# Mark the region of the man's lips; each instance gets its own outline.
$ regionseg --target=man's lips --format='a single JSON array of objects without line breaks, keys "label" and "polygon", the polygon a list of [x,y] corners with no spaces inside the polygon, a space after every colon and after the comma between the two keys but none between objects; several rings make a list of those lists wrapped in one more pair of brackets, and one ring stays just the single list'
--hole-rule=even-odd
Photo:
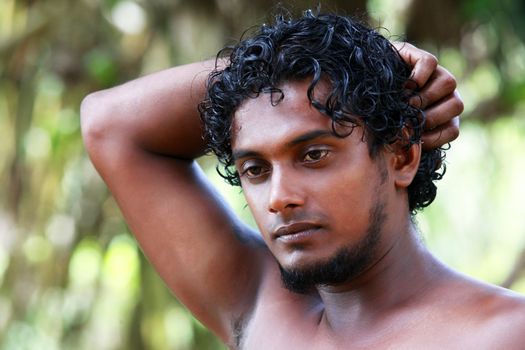
[{"label": "man's lips", "polygon": [[319,225],[314,223],[302,222],[298,222],[281,226],[273,232],[272,237],[274,240],[291,241],[300,240],[306,238],[322,227]]}]

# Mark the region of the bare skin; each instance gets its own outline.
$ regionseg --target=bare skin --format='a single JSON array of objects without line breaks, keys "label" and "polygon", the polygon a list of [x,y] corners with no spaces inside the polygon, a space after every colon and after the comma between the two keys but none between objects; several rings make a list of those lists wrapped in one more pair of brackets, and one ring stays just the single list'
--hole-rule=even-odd
[{"label": "bare skin", "polygon": [[[245,156],[237,158],[236,167],[247,170],[242,178],[244,192],[260,229],[260,234],[240,221],[208,182],[194,160],[202,154],[204,148],[196,106],[204,95],[204,83],[213,63],[207,62],[172,68],[87,97],[82,105],[82,131],[90,157],[112,192],[144,252],[169,287],[195,316],[232,348],[259,349],[399,349],[428,348],[519,349],[524,339],[525,303],[522,298],[506,290],[473,281],[452,271],[434,259],[419,241],[409,219],[405,190],[417,169],[420,147],[413,147],[408,155],[400,152],[384,152],[378,161],[370,159],[357,129],[350,137],[337,140],[325,135],[296,144],[291,141],[314,131],[327,130],[329,120],[305,102],[305,87],[300,84],[285,84],[286,99],[273,108],[264,95],[245,103],[236,114],[233,151]],[[379,199],[374,194],[379,186],[383,195],[381,201],[389,214],[383,226],[375,263],[355,279],[341,285],[321,286],[306,295],[295,294],[283,288],[276,259],[283,265],[307,264],[328,256],[340,246],[357,242],[369,223],[368,212]],[[423,87],[419,101],[426,110],[432,130],[425,135],[423,147],[432,148],[452,140],[458,135],[458,115],[464,108],[455,91],[455,81],[432,56],[411,46],[404,46],[400,54],[414,67],[414,79]],[[299,216],[302,221],[315,220],[316,229],[286,240],[272,235],[277,227],[292,223]],[[343,188],[325,186],[329,179],[347,174],[346,183],[357,185],[347,194]],[[377,171],[379,161],[388,171],[387,181],[381,181]],[[342,211],[341,199],[354,211]],[[305,244],[309,249],[295,250],[295,244]],[[265,171],[263,177],[254,177],[261,169]],[[261,114],[267,118],[253,119]]]}]

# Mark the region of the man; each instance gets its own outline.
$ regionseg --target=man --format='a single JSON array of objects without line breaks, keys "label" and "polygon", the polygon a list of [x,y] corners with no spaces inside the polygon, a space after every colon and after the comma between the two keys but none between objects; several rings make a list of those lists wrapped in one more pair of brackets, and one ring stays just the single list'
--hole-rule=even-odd
[{"label": "man", "polygon": [[[144,252],[179,300],[230,347],[248,349],[445,349],[520,349],[525,336],[525,300],[509,291],[468,279],[438,262],[420,241],[410,215],[431,202],[435,195],[434,180],[440,177],[441,151],[436,148],[458,136],[454,116],[463,111],[453,78],[428,54],[410,46],[400,44],[400,54],[413,68],[412,73],[386,39],[346,17],[307,14],[294,22],[278,18],[274,26],[263,26],[257,35],[238,44],[219,69],[212,73],[206,90],[206,64],[198,63],[169,69],[87,97],[82,106],[82,130],[90,156],[115,197]],[[255,232],[238,220],[208,182],[194,161],[208,146],[226,167],[221,173],[232,183],[240,183],[261,233]],[[415,84],[423,87],[417,96],[411,96],[406,87]],[[200,104],[204,129],[200,123],[196,105]],[[424,109],[427,121],[423,124],[418,108]]]}]

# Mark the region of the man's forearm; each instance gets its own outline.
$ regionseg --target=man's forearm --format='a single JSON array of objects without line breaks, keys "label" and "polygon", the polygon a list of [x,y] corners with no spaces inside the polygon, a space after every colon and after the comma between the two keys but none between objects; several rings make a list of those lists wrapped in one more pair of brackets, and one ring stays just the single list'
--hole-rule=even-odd
[{"label": "man's forearm", "polygon": [[198,105],[205,95],[205,87],[207,76],[214,66],[214,61],[205,61],[172,68],[137,79],[116,87],[91,94],[83,101],[81,110],[83,131],[88,147],[90,142],[102,141],[106,139],[117,140],[121,137],[148,152],[186,159],[191,159],[202,155],[204,148],[198,111]]}]

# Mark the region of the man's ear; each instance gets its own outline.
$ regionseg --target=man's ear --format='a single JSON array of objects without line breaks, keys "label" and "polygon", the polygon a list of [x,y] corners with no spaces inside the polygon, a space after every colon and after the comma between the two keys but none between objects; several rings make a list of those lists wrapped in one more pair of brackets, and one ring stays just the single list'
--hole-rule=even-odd
[{"label": "man's ear", "polygon": [[394,179],[395,186],[398,188],[407,188],[412,182],[417,172],[420,163],[421,151],[421,144],[419,143],[410,145],[407,149],[407,145],[400,142],[396,142],[392,147],[393,154],[390,160],[391,164],[392,175]]}]

